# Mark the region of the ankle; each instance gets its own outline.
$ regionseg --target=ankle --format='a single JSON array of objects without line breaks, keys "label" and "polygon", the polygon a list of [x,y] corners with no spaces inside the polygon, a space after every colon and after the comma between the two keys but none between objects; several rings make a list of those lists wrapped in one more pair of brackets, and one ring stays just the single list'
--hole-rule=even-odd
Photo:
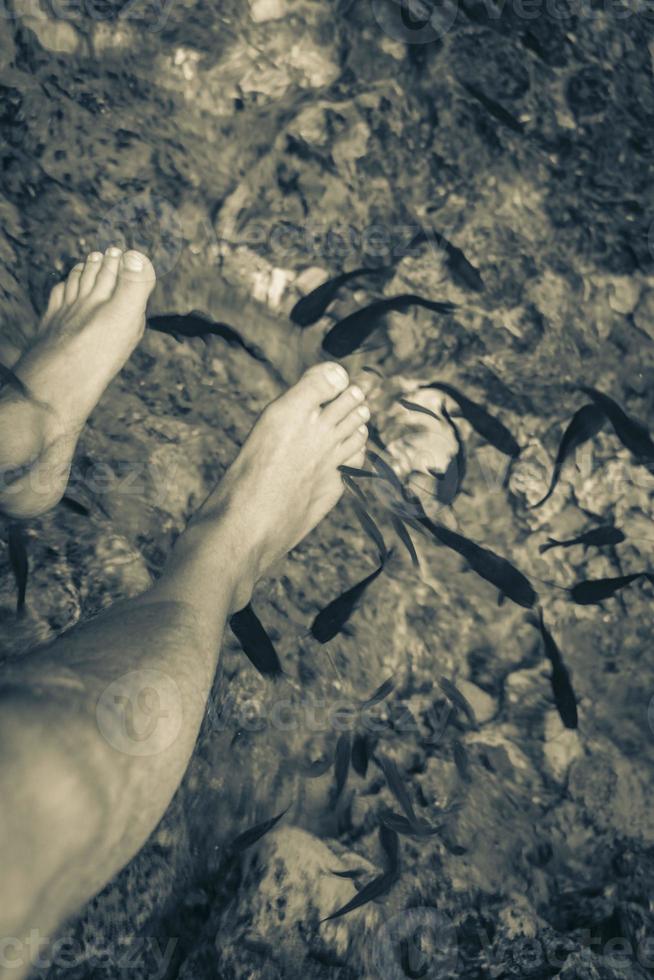
[{"label": "ankle", "polygon": [[69,477],[71,460],[74,449],[75,439],[64,441],[60,440],[49,443],[45,440],[37,457],[26,464],[14,470],[4,468],[0,476],[0,512],[10,519],[25,520],[40,516],[52,509],[58,504],[65,492]]},{"label": "ankle", "polygon": [[231,615],[249,602],[258,577],[259,561],[255,549],[248,546],[239,523],[231,518],[229,512],[222,512],[219,517],[213,511],[209,513],[200,513],[194,517],[182,535],[177,539],[170,558],[160,582],[170,582],[176,593],[204,613],[214,608],[216,587],[227,597],[227,614]]}]

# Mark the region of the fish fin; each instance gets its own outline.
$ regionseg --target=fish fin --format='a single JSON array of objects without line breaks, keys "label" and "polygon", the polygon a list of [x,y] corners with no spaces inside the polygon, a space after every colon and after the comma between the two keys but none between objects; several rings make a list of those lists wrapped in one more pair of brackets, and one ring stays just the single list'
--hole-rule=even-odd
[{"label": "fish fin", "polygon": [[500,607],[504,604],[506,597],[503,592],[499,592],[498,595],[497,603],[498,607]]},{"label": "fish fin", "polygon": [[361,526],[364,532],[373,541],[377,548],[379,555],[380,562],[384,564],[388,558],[389,552],[382,535],[374,520],[368,512],[355,497],[352,501],[352,505]]},{"label": "fish fin", "polygon": [[27,540],[22,524],[13,523],[9,526],[8,539],[8,544],[10,561],[15,580],[17,592],[16,613],[20,618],[24,613],[25,608],[27,585],[29,574],[29,564],[27,548]]},{"label": "fish fin", "polygon": [[507,465],[502,484],[502,489],[505,490],[508,488],[510,480],[514,460],[513,456],[509,461]]},{"label": "fish fin", "polygon": [[419,568],[419,559],[412,540],[408,531],[400,519],[395,513],[391,513],[391,521],[396,532],[409,554],[414,567]]}]

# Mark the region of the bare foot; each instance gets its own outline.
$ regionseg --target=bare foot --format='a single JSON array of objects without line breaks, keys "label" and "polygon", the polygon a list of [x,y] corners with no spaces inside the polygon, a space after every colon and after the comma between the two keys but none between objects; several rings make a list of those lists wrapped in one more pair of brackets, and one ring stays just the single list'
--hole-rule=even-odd
[{"label": "bare foot", "polygon": [[[146,304],[155,282],[154,269],[145,255],[112,247],[104,254],[93,252],[71,271],[66,281],[54,287],[46,311],[29,350],[20,357],[12,369],[33,395],[33,403],[13,396],[2,401],[3,446],[0,450],[0,470],[10,476],[0,488],[0,509],[12,517],[29,517],[42,513],[57,503],[64,491],[79,433],[107,386],[124,365],[144,333]],[[10,479],[15,470],[19,472],[19,479]]]},{"label": "bare foot", "polygon": [[237,589],[232,612],[247,604],[254,584],[272,565],[301,541],[337,503],[344,489],[338,465],[363,465],[368,432],[365,423],[371,416],[363,392],[356,386],[349,385],[347,371],[336,363],[323,363],[309,369],[295,386],[266,408],[237,457],[218,487],[205,502],[194,521],[206,527],[208,522],[228,523],[233,536],[248,555],[246,580]]}]

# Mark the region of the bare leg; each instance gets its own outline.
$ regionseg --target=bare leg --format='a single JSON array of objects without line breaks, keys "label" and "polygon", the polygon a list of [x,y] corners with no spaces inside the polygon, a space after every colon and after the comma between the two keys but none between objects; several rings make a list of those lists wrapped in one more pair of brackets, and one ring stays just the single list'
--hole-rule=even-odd
[{"label": "bare leg", "polygon": [[[247,604],[255,581],[269,566],[297,544],[335,504],[343,491],[338,464],[362,465],[367,434],[362,393],[348,386],[347,375],[337,364],[315,367],[264,412],[230,470],[178,542],[162,578],[143,596],[124,602],[27,657],[12,672],[0,677],[0,937],[22,937],[37,928],[45,938],[99,889],[138,851],[162,816],[183,776],[194,746],[217,665],[226,616]],[[3,972],[0,976],[21,977],[21,969]]]},{"label": "bare leg", "polygon": [[5,387],[0,403],[0,512],[13,518],[29,518],[45,512],[57,503],[63,494],[68,479],[71,461],[81,429],[106,387],[128,359],[144,332],[146,303],[155,282],[154,269],[146,256],[134,251],[123,253],[114,246],[104,254],[94,252],[72,270],[68,278],[53,289],[47,310],[37,329],[32,346],[11,367],[34,397],[28,401]]}]

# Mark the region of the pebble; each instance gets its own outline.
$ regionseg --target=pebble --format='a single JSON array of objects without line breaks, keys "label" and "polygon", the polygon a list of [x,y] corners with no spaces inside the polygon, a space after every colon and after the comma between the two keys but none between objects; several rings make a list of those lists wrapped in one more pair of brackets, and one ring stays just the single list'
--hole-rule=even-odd
[{"label": "pebble", "polygon": [[256,23],[261,23],[282,18],[287,13],[287,6],[284,0],[252,0],[250,7],[250,13],[252,20]]},{"label": "pebble", "polygon": [[487,722],[496,715],[498,709],[496,701],[493,697],[473,683],[467,680],[457,681],[457,687],[470,703],[472,707],[479,724],[483,724]]}]

